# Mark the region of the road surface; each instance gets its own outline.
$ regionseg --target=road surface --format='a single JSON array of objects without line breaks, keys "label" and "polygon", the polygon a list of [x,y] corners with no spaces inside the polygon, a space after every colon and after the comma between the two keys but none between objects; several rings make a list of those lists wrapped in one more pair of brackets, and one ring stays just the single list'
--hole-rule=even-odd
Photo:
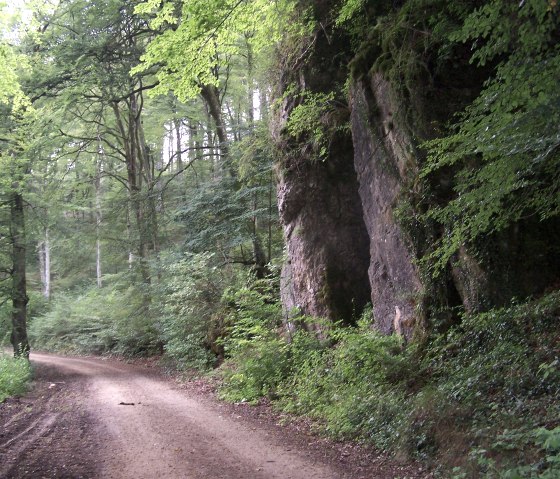
[{"label": "road surface", "polygon": [[379,457],[379,464],[360,464],[336,450],[307,447],[312,440],[306,433],[295,433],[269,423],[261,426],[253,419],[237,414],[235,408],[179,386],[177,382],[163,376],[156,370],[113,360],[70,357],[34,353],[30,356],[36,372],[36,379],[31,393],[20,399],[11,399],[0,406],[0,478],[73,478],[157,479],[170,478],[193,479],[260,479],[405,478],[428,477],[417,468],[396,466]]}]

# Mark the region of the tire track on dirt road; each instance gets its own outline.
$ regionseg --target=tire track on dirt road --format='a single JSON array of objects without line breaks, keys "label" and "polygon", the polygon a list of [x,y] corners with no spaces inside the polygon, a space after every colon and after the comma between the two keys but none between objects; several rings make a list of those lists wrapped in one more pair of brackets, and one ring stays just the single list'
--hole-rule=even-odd
[{"label": "tire track on dirt road", "polygon": [[[240,478],[328,479],[342,476],[328,465],[324,465],[277,442],[268,433],[254,430],[191,397],[168,381],[155,375],[149,375],[135,366],[96,359],[73,358],[34,353],[30,357],[35,364],[55,368],[63,375],[68,374],[84,384],[84,396],[80,399],[83,407],[94,420],[91,433],[101,434],[97,459],[100,477],[145,479],[162,478]],[[39,419],[8,441],[12,447],[9,454],[15,458],[56,422],[58,414]]]},{"label": "tire track on dirt road", "polygon": [[173,381],[147,368],[114,360],[67,357],[32,352],[31,359],[36,371],[36,384],[30,397],[0,406],[0,432],[3,423],[5,430],[0,436],[0,477],[12,479],[30,478],[189,479],[324,479],[344,478],[361,479],[425,478],[421,471],[380,461],[376,468],[362,468],[328,452],[309,447],[310,436],[298,432],[291,434],[278,427],[235,414],[229,406],[221,405],[208,397],[181,388]]}]

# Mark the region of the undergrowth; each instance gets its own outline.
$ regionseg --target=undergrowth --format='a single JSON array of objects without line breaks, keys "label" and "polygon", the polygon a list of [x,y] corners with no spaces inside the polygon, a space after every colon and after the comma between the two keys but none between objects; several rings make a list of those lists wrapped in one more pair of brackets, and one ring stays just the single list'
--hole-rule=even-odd
[{"label": "undergrowth", "polygon": [[99,354],[111,352],[131,355],[157,351],[158,334],[155,325],[146,314],[147,305],[140,289],[134,286],[118,286],[114,285],[102,288],[94,287],[74,293],[59,294],[52,302],[50,310],[40,317],[32,319],[29,334],[33,349],[42,349],[70,353]]},{"label": "undergrowth", "polygon": [[28,359],[22,358],[14,358],[0,352],[0,404],[8,397],[9,397],[21,394],[26,391],[27,384],[30,378],[31,373]]},{"label": "undergrowth", "polygon": [[222,369],[224,379],[221,395],[228,400],[255,402],[266,395],[285,411],[311,416],[326,433],[336,438],[350,438],[362,440],[388,451],[405,453],[440,466],[438,470],[442,477],[471,478],[560,478],[560,330],[557,325],[560,314],[560,292],[555,292],[535,301],[476,315],[465,315],[460,325],[426,342],[405,345],[399,337],[378,335],[365,318],[354,328],[333,327],[320,340],[306,328],[309,318],[295,318],[302,326],[289,338],[281,336],[279,305],[257,287],[230,294],[229,302],[233,305],[228,321],[230,333],[224,343],[229,358]]},{"label": "undergrowth", "polygon": [[57,293],[43,313],[31,318],[29,332],[32,348],[79,354],[115,354],[129,356],[163,355],[169,366],[180,369],[193,368],[201,370],[209,369],[216,360],[218,349],[215,344],[220,332],[221,299],[226,286],[232,282],[236,275],[217,268],[212,254],[162,254],[157,268],[166,273],[149,284],[136,281],[132,284],[127,274],[105,275],[103,287],[93,286]]}]

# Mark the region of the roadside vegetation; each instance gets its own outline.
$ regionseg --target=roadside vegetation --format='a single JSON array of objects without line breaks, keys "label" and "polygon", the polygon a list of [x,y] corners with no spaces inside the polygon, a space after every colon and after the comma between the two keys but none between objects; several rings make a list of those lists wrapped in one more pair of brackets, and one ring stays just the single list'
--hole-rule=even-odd
[{"label": "roadside vegetation", "polygon": [[[337,439],[357,440],[402,457],[414,457],[434,466],[441,477],[470,478],[555,478],[560,472],[560,336],[552,333],[560,319],[560,293],[553,292],[534,300],[478,314],[464,315],[459,323],[443,332],[406,344],[400,336],[382,336],[371,328],[371,313],[368,309],[353,327],[337,325],[318,337],[313,331],[324,326],[319,319],[296,315],[290,320],[299,327],[287,335],[283,322],[277,280],[238,276],[235,289],[222,281],[203,266],[209,258],[205,256],[178,263],[174,282],[167,285],[168,301],[152,305],[149,314],[138,316],[127,308],[139,308],[131,291],[114,295],[90,292],[91,297],[58,299],[48,314],[31,324],[31,337],[35,344],[58,350],[85,353],[154,354],[162,344],[164,361],[178,369],[195,368],[221,377],[219,395],[227,401],[256,403],[265,399],[284,412],[312,417],[317,431]],[[136,318],[135,337],[119,332],[131,318]],[[207,325],[211,322],[215,327],[212,339]],[[212,340],[218,344],[214,352],[208,348]],[[212,295],[206,287],[210,284],[217,286]],[[211,368],[224,360],[219,369]],[[185,316],[193,319],[185,324]]]},{"label": "roadside vegetation", "polygon": [[6,398],[22,394],[27,390],[27,386],[31,376],[31,372],[29,362],[23,358],[15,358],[7,355],[7,354],[0,352],[0,403],[2,403]]},{"label": "roadside vegetation", "polygon": [[[338,439],[357,439],[384,450],[415,457],[434,465],[441,477],[470,478],[552,478],[560,476],[560,336],[551,333],[560,321],[560,293],[552,293],[537,300],[475,315],[465,315],[460,324],[436,336],[407,345],[397,336],[383,336],[372,330],[368,313],[352,328],[333,328],[322,339],[302,328],[289,338],[278,336],[279,316],[270,315],[270,298],[249,290],[241,290],[235,297],[236,308],[229,317],[231,330],[224,344],[229,357],[221,371],[223,376],[222,397],[229,400],[255,402],[266,396],[281,410],[315,417],[317,429]],[[303,324],[316,321],[308,318],[295,318]]]}]

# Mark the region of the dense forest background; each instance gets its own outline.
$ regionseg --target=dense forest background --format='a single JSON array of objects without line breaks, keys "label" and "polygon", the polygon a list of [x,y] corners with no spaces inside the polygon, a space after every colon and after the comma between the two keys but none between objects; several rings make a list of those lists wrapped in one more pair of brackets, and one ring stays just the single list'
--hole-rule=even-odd
[{"label": "dense forest background", "polygon": [[560,472],[560,293],[560,132],[560,24],[557,0],[488,1],[410,0],[147,0],[38,0],[2,7],[0,59],[0,338],[24,358],[32,348],[91,354],[160,355],[175,369],[217,370],[224,399],[255,402],[266,396],[285,410],[314,417],[318,428],[338,438],[359,438],[380,448],[429,461],[442,477],[557,477]]}]

